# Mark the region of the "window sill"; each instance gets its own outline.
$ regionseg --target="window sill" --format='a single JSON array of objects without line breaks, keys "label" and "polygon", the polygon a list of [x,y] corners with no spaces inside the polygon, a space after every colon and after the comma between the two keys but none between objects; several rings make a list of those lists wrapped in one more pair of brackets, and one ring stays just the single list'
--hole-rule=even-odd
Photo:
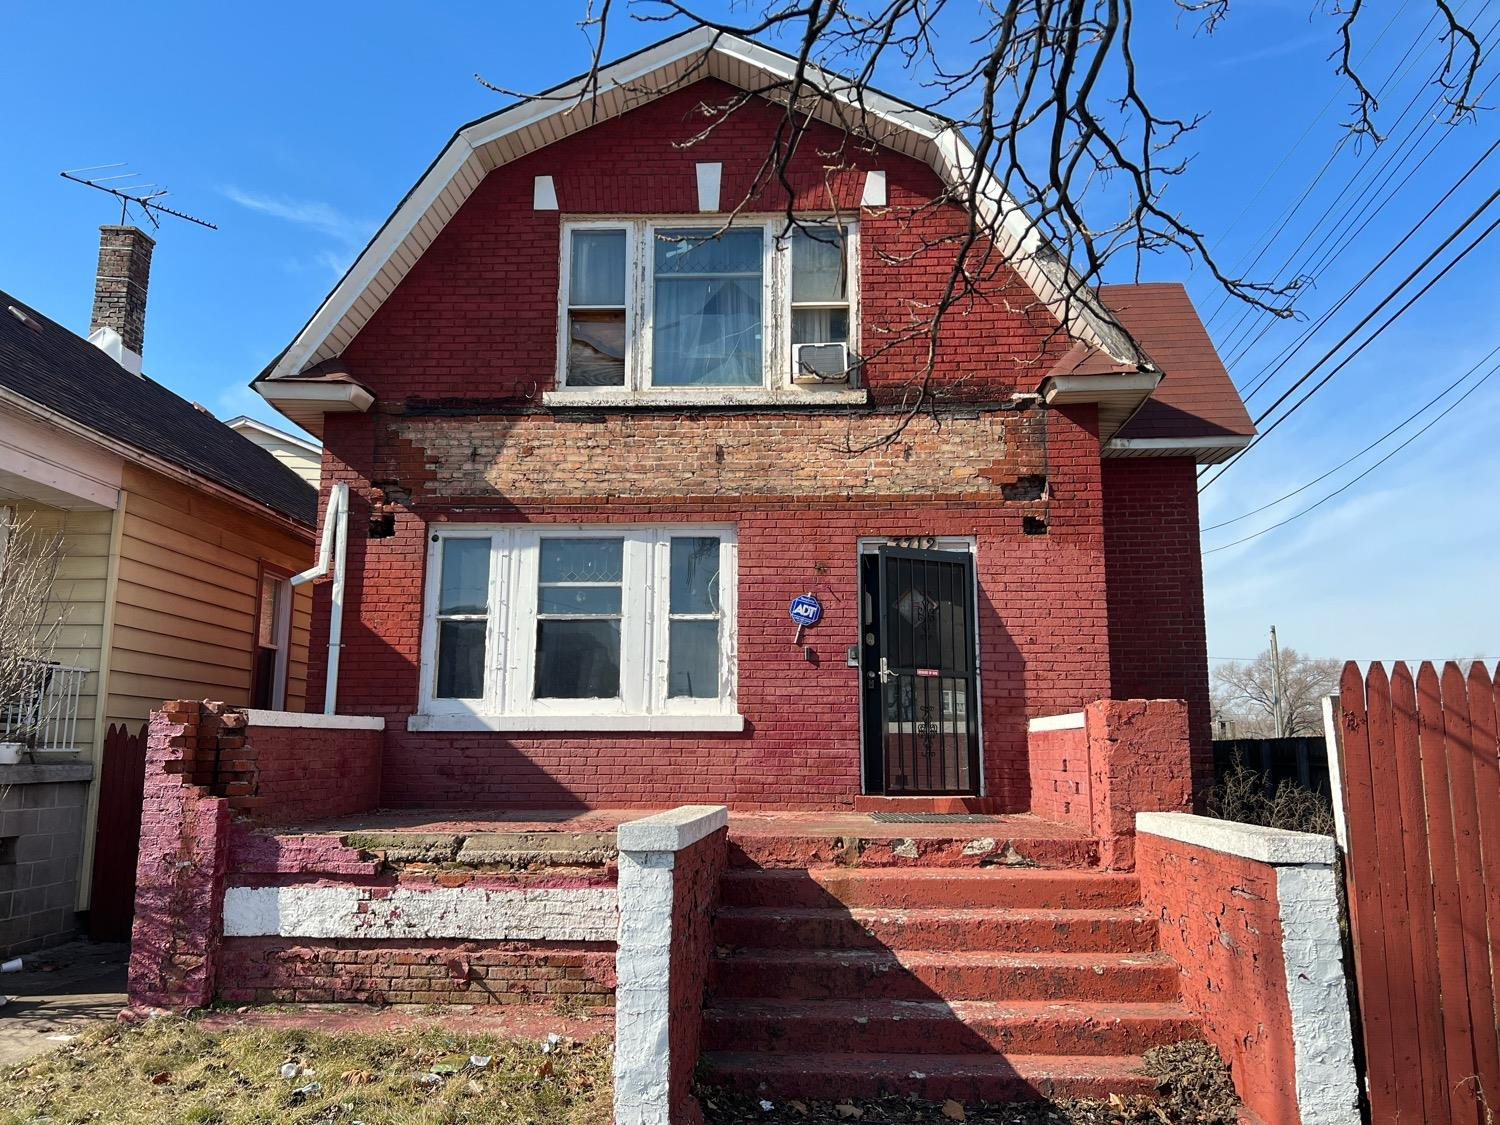
[{"label": "window sill", "polygon": [[594,408],[772,406],[781,407],[832,406],[862,406],[869,402],[868,388],[830,387],[788,388],[777,390],[758,388],[711,388],[697,389],[617,390],[585,388],[549,390],[543,393],[543,404],[549,407]]},{"label": "window sill", "polygon": [[480,715],[456,714],[414,714],[408,717],[407,728],[413,732],[466,732],[550,731],[557,732],[738,732],[744,729],[744,716],[737,714],[693,714],[633,716],[623,715]]}]

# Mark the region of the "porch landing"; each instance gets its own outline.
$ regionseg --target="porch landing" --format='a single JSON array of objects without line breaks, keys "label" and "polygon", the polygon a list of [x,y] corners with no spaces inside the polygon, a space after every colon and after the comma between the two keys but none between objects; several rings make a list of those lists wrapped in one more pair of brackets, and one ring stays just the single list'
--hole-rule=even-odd
[{"label": "porch landing", "polygon": [[[852,866],[1001,866],[1084,867],[1098,865],[1098,841],[1083,830],[1028,813],[995,815],[973,820],[883,823],[860,811],[731,811],[728,825],[731,865],[780,868],[832,864]],[[384,810],[261,830],[279,836],[341,836],[353,833],[474,836],[561,834],[580,836],[612,835],[619,824],[661,811],[654,808],[570,810]]]}]

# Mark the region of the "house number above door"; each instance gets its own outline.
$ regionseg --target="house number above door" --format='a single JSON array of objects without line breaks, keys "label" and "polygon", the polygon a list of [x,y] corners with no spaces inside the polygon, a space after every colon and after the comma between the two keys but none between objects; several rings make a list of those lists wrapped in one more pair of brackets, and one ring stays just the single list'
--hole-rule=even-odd
[{"label": "house number above door", "polygon": [[892,537],[887,539],[887,545],[900,548],[911,549],[931,550],[936,548],[937,536],[909,536],[907,537]]}]

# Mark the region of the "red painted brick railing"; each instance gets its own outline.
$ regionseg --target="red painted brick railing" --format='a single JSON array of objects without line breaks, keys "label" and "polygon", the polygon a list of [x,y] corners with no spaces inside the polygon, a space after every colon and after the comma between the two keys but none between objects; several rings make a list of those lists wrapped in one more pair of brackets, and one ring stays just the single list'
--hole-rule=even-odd
[{"label": "red painted brick railing", "polygon": [[1094,702],[1078,713],[1031,721],[1028,737],[1033,813],[1088,830],[1099,839],[1101,864],[1127,870],[1134,865],[1134,816],[1141,811],[1188,811],[1193,800],[1187,706],[1180,700],[1105,700]]},{"label": "red painted brick railing", "polygon": [[1349,1009],[1342,962],[1332,838],[1258,827],[1190,815],[1143,814],[1137,823],[1136,856],[1143,902],[1159,921],[1161,947],[1181,968],[1182,999],[1202,1019],[1204,1033],[1229,1063],[1241,1099],[1267,1125],[1358,1125],[1358,1085],[1354,1067]]}]

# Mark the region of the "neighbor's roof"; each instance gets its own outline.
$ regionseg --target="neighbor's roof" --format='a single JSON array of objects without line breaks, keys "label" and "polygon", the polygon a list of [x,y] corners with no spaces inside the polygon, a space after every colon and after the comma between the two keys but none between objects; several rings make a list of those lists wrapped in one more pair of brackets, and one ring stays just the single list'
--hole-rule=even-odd
[{"label": "neighbor's roof", "polygon": [[[490,171],[701,78],[714,78],[748,91],[795,76],[795,59],[761,44],[700,27],[665,40],[601,67],[596,77],[584,75],[461,127],[296,337],[255,381],[296,379],[315,366],[341,354]],[[1010,239],[1002,248],[1026,283],[1067,325],[1070,334],[1133,370],[1150,368],[1150,360],[1082,282],[993,176],[980,176],[977,204]],[[819,72],[819,81],[833,96],[815,107],[815,114],[833,125],[858,114],[867,133],[878,143],[930,165],[946,183],[966,183],[972,176],[976,156],[956,123],[836,75]]]},{"label": "neighbor's roof", "polygon": [[1191,439],[1218,439],[1225,447],[1252,436],[1256,431],[1236,389],[1186,291],[1180,283],[1147,283],[1100,286],[1099,295],[1162,370],[1164,377],[1153,394],[1115,436],[1116,441],[1132,442]]},{"label": "neighbor's roof", "polygon": [[[95,346],[5,292],[0,291],[0,386],[97,433],[199,475],[299,523],[312,526],[316,520],[317,492],[275,457],[207,412],[144,376],[133,375]],[[25,313],[31,324],[9,311],[12,306]]]}]

